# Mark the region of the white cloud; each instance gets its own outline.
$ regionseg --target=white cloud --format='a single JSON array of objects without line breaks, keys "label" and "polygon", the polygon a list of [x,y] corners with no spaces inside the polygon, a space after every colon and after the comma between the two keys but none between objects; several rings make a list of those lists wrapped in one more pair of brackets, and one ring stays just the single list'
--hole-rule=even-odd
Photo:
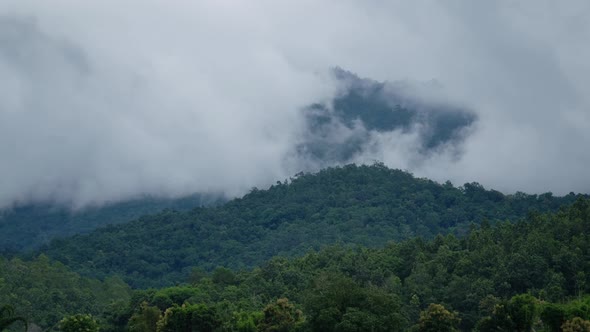
[{"label": "white cloud", "polygon": [[204,190],[220,190],[235,194],[285,178],[298,170],[288,157],[302,129],[301,106],[332,97],[335,88],[325,72],[336,65],[378,80],[439,80],[454,100],[462,100],[481,115],[476,130],[466,143],[460,161],[443,152],[418,165],[407,158],[411,137],[396,138],[394,133],[374,140],[381,150],[367,152],[366,161],[380,155],[392,167],[412,168],[416,174],[459,183],[474,181],[506,191],[590,191],[586,171],[590,164],[589,95],[590,65],[590,13],[585,0],[560,3],[541,1],[476,3],[468,1],[299,1],[141,1],[4,0],[0,5],[0,173],[3,179],[0,191],[0,206],[19,201],[51,199],[79,204],[124,198],[142,193],[174,195]]}]

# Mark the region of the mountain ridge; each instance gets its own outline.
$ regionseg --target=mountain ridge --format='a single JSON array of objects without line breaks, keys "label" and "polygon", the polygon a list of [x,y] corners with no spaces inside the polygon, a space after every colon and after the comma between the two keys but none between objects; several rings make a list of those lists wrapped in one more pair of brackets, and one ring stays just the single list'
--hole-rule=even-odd
[{"label": "mountain ridge", "polygon": [[9,252],[17,252],[38,249],[41,245],[46,244],[55,238],[65,237],[77,234],[82,234],[90,232],[97,228],[111,224],[115,224],[127,222],[146,214],[155,213],[165,209],[188,210],[200,206],[219,204],[225,200],[222,195],[212,194],[195,194],[179,198],[162,198],[147,196],[135,199],[103,204],[99,206],[90,206],[75,210],[66,205],[51,203],[22,204],[0,210],[0,251]]},{"label": "mountain ridge", "polygon": [[390,169],[382,164],[368,165],[351,165],[325,169],[316,173],[302,173],[286,182],[278,182],[266,190],[253,189],[249,194],[216,207],[198,208],[188,212],[167,210],[155,215],[147,215],[128,223],[101,228],[89,234],[56,240],[40,250],[85,275],[101,278],[113,274],[119,274],[134,287],[144,287],[166,285],[185,278],[195,266],[209,271],[219,266],[237,269],[253,267],[276,255],[298,256],[312,249],[318,249],[331,244],[360,245],[372,247],[383,245],[390,241],[401,240],[417,236],[428,238],[440,233],[465,234],[472,225],[484,221],[519,220],[534,211],[544,212],[558,210],[561,206],[573,203],[580,195],[571,194],[563,197],[555,197],[551,194],[529,195],[522,193],[506,195],[494,190],[487,190],[477,183],[468,183],[458,189],[450,183],[440,184],[430,180],[417,178],[407,172]]}]

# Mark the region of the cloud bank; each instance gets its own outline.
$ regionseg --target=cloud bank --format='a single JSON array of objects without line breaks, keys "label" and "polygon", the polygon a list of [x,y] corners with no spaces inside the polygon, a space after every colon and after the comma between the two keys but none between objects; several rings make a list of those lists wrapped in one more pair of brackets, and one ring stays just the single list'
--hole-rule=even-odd
[{"label": "cloud bank", "polygon": [[461,159],[463,142],[468,138],[477,119],[476,113],[445,98],[444,92],[436,82],[430,82],[419,84],[407,82],[380,82],[361,78],[340,68],[336,68],[331,72],[339,87],[337,94],[328,104],[316,103],[304,110],[306,132],[297,148],[296,158],[305,162],[304,168],[317,168],[353,162],[365,162],[371,158],[378,161],[382,159],[379,153],[401,143],[406,152],[404,158],[412,169],[420,168],[422,163],[428,163],[433,155],[446,154]]},{"label": "cloud bank", "polygon": [[[238,196],[253,186],[264,186],[316,165],[297,151],[309,137],[309,123],[303,110],[314,102],[329,105],[343,88],[330,72],[335,65],[381,82],[440,82],[445,99],[475,112],[477,118],[460,144],[441,144],[434,153],[421,153],[421,130],[369,131],[371,144],[347,158],[357,162],[383,161],[389,166],[412,170],[416,175],[460,183],[475,181],[506,192],[590,192],[590,179],[586,176],[590,161],[590,62],[590,6],[584,1],[540,1],[476,3],[465,1],[310,1],[183,1],[141,0],[80,2],[68,0],[4,0],[0,5],[0,207],[27,201],[54,201],[81,205],[118,200],[145,194],[173,196],[200,191],[216,191]],[[436,104],[441,97],[420,93],[419,98]],[[332,139],[346,139],[351,127]]]}]

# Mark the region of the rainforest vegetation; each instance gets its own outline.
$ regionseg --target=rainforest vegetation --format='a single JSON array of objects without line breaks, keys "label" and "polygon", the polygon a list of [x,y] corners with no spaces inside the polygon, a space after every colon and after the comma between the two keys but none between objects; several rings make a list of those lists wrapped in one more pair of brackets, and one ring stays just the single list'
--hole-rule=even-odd
[{"label": "rainforest vegetation", "polygon": [[55,238],[60,238],[76,234],[87,233],[102,226],[127,222],[146,214],[156,213],[164,209],[190,210],[196,207],[214,205],[224,201],[223,196],[218,194],[197,194],[175,199],[144,197],[116,203],[108,203],[98,206],[91,206],[81,209],[72,209],[62,205],[49,203],[41,204],[30,204],[16,205],[10,208],[0,210],[0,251],[7,253],[35,249]]},{"label": "rainforest vegetation", "polygon": [[573,203],[579,195],[556,197],[551,194],[529,195],[522,193],[506,195],[494,190],[487,190],[477,183],[469,183],[457,188],[450,183],[440,184],[430,180],[418,178],[407,172],[390,169],[381,164],[370,166],[348,166],[323,170],[316,174],[300,174],[284,182],[278,182],[267,190],[254,189],[242,198],[233,200],[221,206],[182,211],[167,210],[160,213],[141,217],[133,222],[110,226],[88,234],[57,240],[42,248],[42,252],[85,275],[100,278],[117,273],[132,286],[142,288],[172,285],[187,277],[194,266],[210,271],[219,266],[235,269],[248,269],[263,263],[275,255],[293,257],[334,244],[374,247],[384,246],[389,242],[418,237],[429,239],[439,234],[465,235],[473,224],[521,219],[533,211],[541,212],[554,211],[561,206]]},{"label": "rainforest vegetation", "polygon": [[441,184],[378,164],[371,166],[348,166],[327,169],[315,174],[300,174],[267,190],[254,189],[244,197],[218,206],[198,208],[188,212],[169,210],[88,233],[54,241],[36,251],[11,254],[0,259],[0,303],[9,305],[0,318],[12,331],[23,330],[23,321],[11,318],[24,318],[30,326],[57,331],[258,331],[583,331],[590,326],[590,201],[586,196],[570,194],[566,196],[514,194],[509,196],[474,183],[456,187],[449,183]]}]

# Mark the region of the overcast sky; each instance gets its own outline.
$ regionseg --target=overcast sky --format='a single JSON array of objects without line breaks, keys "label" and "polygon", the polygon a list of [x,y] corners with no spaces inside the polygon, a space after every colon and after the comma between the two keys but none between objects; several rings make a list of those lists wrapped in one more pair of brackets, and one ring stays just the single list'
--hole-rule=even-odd
[{"label": "overcast sky", "polygon": [[383,160],[388,166],[410,170],[416,175],[459,184],[475,181],[504,192],[590,192],[590,42],[590,2],[583,0],[476,1],[307,0],[287,1],[75,0],[1,0],[0,11],[0,206],[33,200],[52,200],[79,205],[127,198],[141,194],[180,195],[198,191],[222,191],[236,196],[254,186],[263,187],[297,173],[303,165],[291,155],[304,127],[301,109],[310,103],[332,99],[338,88],[328,71],[336,65],[363,76],[382,81],[439,81],[448,97],[473,109],[480,116],[458,159],[455,153],[437,153],[418,165],[411,160],[413,144],[411,135],[390,134],[379,137],[379,149],[359,156],[356,161]]}]

